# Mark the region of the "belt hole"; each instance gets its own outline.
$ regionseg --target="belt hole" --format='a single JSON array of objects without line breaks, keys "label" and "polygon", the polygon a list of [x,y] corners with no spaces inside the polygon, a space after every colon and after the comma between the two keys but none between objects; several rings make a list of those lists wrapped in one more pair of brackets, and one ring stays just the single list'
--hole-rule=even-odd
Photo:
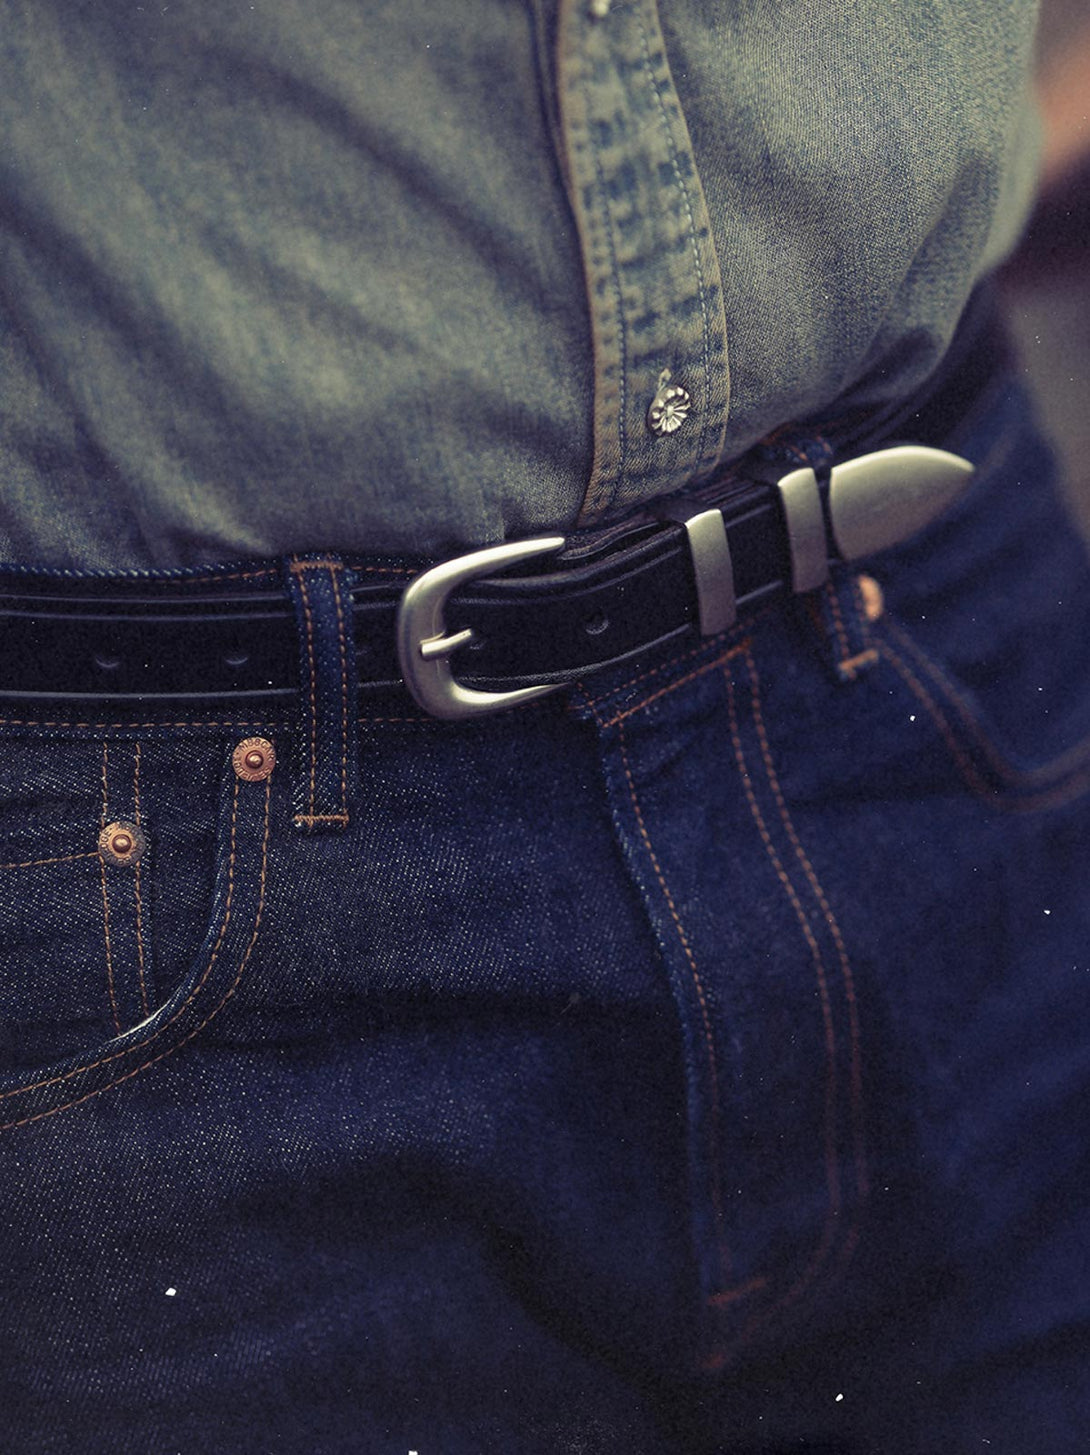
[{"label": "belt hole", "polygon": [[223,659],[225,664],[229,667],[235,669],[244,667],[249,661],[249,653],[240,650],[231,652],[225,654]]},{"label": "belt hole", "polygon": [[93,659],[95,666],[104,672],[112,673],[116,671],[120,668],[122,660],[120,657],[97,652],[93,654]]},{"label": "belt hole", "polygon": [[588,636],[599,636],[610,628],[610,619],[604,612],[598,612],[583,622],[583,629]]}]

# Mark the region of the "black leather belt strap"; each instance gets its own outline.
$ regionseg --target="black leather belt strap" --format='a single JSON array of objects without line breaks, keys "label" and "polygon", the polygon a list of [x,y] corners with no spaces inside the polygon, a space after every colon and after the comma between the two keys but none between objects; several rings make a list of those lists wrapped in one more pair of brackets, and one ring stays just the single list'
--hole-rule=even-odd
[{"label": "black leather belt strap", "polygon": [[[70,577],[0,572],[0,698],[49,698],[55,705],[139,699],[143,711],[200,700],[253,705],[293,696],[298,690],[298,638],[287,594],[274,579],[268,589],[233,589],[231,577]],[[448,632],[472,632],[456,656],[458,681],[496,690],[573,681],[697,628],[700,604],[685,524],[646,515],[489,579],[473,579],[453,595],[446,610]],[[763,466],[764,479],[747,479],[736,469],[721,485],[700,491],[701,507],[718,506],[725,524],[737,610],[742,612],[791,585],[791,554],[780,497]],[[849,445],[899,437],[941,445],[994,378],[1003,354],[1000,335],[977,324],[971,348],[963,345],[923,397],[876,421],[873,414],[843,434]],[[397,690],[403,679],[397,651],[397,613],[405,585],[415,573],[413,564],[390,562],[382,572],[358,572],[351,595],[354,638],[362,690]]]}]

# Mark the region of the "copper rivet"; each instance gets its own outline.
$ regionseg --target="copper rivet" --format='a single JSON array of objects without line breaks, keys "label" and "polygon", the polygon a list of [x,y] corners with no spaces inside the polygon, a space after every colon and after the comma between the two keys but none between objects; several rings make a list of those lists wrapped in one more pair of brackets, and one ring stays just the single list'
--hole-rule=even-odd
[{"label": "copper rivet", "polygon": [[271,742],[262,738],[248,738],[239,743],[234,750],[232,757],[232,763],[237,776],[244,781],[254,782],[266,780],[274,769],[276,759],[275,750]]},{"label": "copper rivet", "polygon": [[139,861],[144,851],[146,841],[140,828],[134,824],[118,821],[105,826],[100,833],[98,843],[100,855],[109,862],[120,865],[133,864]]},{"label": "copper rivet", "polygon": [[866,575],[860,575],[857,582],[860,593],[864,615],[869,622],[877,621],[884,614],[884,595],[881,587],[875,579]]}]

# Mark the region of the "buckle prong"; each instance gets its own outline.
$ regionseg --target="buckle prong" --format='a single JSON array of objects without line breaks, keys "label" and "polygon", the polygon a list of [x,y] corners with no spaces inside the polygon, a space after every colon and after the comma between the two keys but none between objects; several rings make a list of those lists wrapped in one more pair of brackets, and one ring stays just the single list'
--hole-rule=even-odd
[{"label": "buckle prong", "polygon": [[419,645],[420,656],[426,660],[430,660],[451,655],[459,646],[467,644],[473,639],[475,634],[470,627],[451,635],[424,640]]},{"label": "buckle prong", "polygon": [[397,618],[397,646],[403,680],[417,703],[428,713],[442,719],[457,719],[495,712],[550,693],[564,684],[544,684],[503,692],[486,692],[465,686],[454,678],[448,659],[457,648],[469,642],[475,635],[470,627],[447,635],[443,612],[448,597],[462,582],[491,574],[525,560],[561,549],[565,542],[561,535],[483,548],[428,569],[411,581],[401,598]]}]

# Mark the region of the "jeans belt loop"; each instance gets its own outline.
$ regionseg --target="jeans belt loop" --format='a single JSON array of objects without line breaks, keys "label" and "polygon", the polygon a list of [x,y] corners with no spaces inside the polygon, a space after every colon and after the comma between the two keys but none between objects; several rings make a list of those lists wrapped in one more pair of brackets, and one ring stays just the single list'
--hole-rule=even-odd
[{"label": "jeans belt loop", "polygon": [[358,682],[350,594],[350,574],[339,557],[327,553],[288,557],[285,563],[285,574],[297,626],[300,653],[299,726],[293,777],[293,824],[303,832],[343,831],[349,823],[350,805],[358,799]]}]

